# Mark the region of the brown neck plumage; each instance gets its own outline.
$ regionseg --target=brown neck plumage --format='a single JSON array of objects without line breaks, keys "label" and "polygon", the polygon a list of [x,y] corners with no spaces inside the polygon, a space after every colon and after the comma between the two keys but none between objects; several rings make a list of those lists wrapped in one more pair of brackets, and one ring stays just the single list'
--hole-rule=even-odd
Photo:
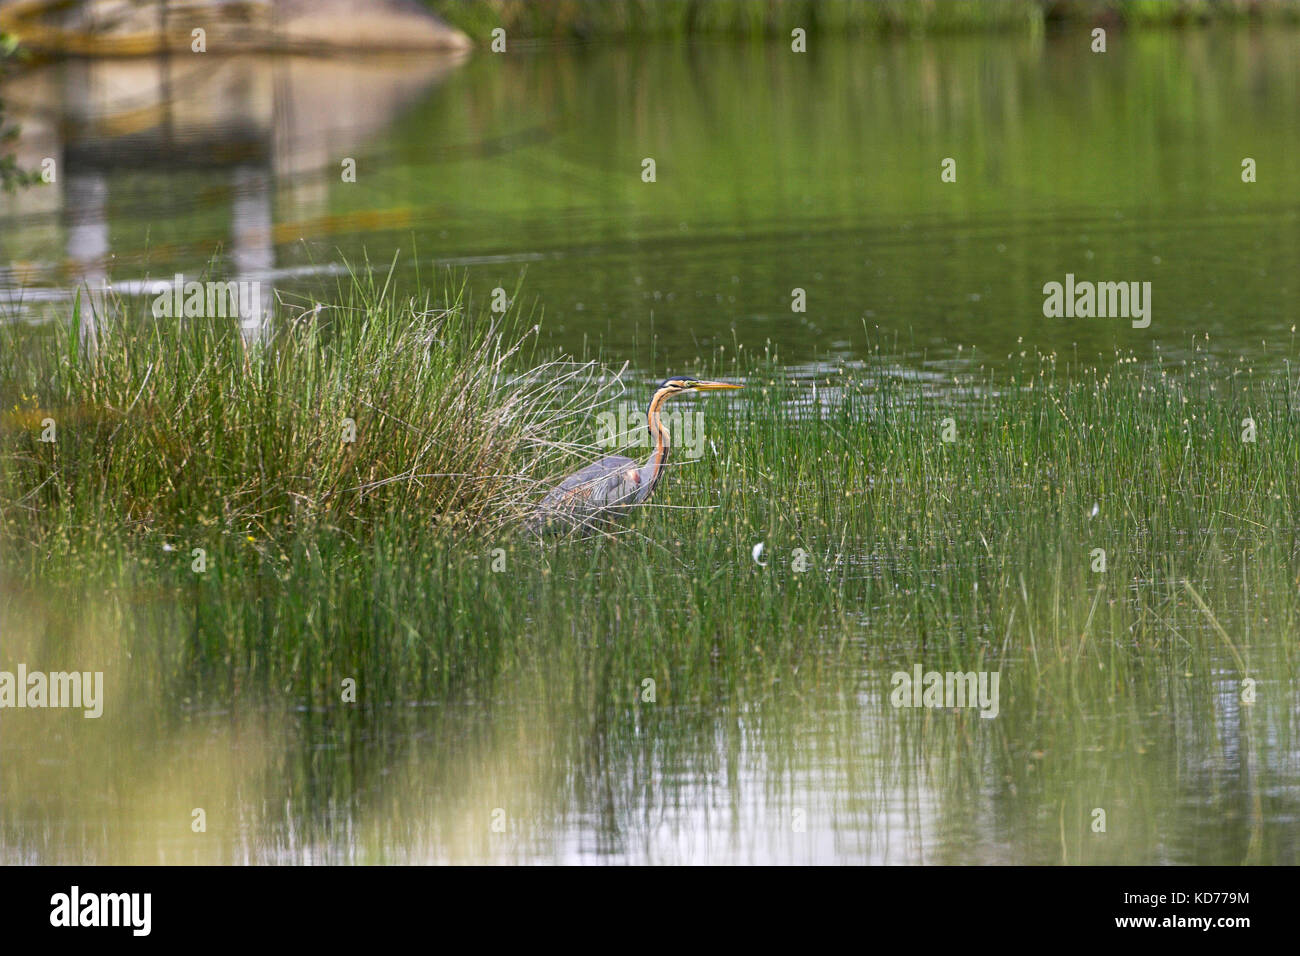
[{"label": "brown neck plumage", "polygon": [[657,482],[668,459],[671,440],[669,432],[660,419],[660,411],[665,400],[672,395],[677,393],[679,389],[665,386],[659,389],[652,398],[647,417],[647,425],[653,444],[653,450],[648,464],[653,468],[650,477],[652,485]]}]

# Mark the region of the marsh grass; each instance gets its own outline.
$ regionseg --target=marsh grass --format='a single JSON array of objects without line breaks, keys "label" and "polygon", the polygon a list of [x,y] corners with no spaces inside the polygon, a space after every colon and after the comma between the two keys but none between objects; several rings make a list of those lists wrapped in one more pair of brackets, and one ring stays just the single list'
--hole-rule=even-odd
[{"label": "marsh grass", "polygon": [[[636,802],[652,786],[658,802],[698,799],[685,780],[739,754],[782,787],[765,801],[807,800],[833,814],[860,856],[882,853],[879,814],[903,801],[916,832],[934,825],[953,836],[941,854],[979,843],[983,858],[1078,862],[1294,860],[1297,847],[1262,823],[1296,768],[1299,434],[1293,377],[1220,364],[1196,343],[1177,357],[1118,355],[1094,367],[1052,356],[1025,356],[1006,373],[963,372],[942,389],[899,377],[886,348],[863,348],[869,359],[794,378],[773,355],[714,359],[698,372],[747,384],[736,397],[677,398],[706,417],[705,457],[675,464],[650,503],[616,534],[538,543],[515,520],[547,481],[597,456],[595,411],[619,390],[648,399],[651,378],[600,379],[597,365],[550,361],[451,300],[395,304],[381,286],[347,293],[348,306],[288,325],[253,352],[229,329],[110,325],[95,366],[33,339],[5,357],[4,589],[11,632],[32,659],[93,659],[116,671],[132,734],[172,741],[200,714],[257,715],[277,732],[282,758],[259,756],[247,784],[267,796],[268,855],[287,830],[337,847],[340,805],[368,828],[364,859],[532,857],[553,822],[578,807],[619,832],[637,829]],[[920,662],[928,670],[1000,670],[1000,717],[892,708],[889,675]],[[1167,843],[1185,787],[1224,794],[1218,843]],[[532,823],[505,852],[456,829],[505,793]],[[1111,843],[1091,840],[1086,815],[1094,805],[1118,809]],[[33,439],[45,411],[62,420],[55,449]],[[358,419],[358,449],[334,445],[342,416]],[[989,816],[1019,821],[1003,843],[980,831]],[[1198,754],[1240,755],[1241,769],[1207,770]],[[88,617],[100,622],[90,651],[72,637]],[[1260,683],[1258,703],[1239,703],[1245,677]],[[208,549],[207,570],[191,570],[192,546]],[[362,689],[354,705],[340,699],[347,678]],[[290,793],[298,812],[271,811]]]},{"label": "marsh grass", "polygon": [[[368,270],[341,289],[338,303],[275,322],[266,338],[247,340],[222,319],[159,319],[112,301],[95,318],[97,349],[86,350],[78,321],[60,335],[14,323],[0,324],[5,478],[0,498],[9,530],[34,536],[112,533],[189,544],[200,531],[263,538],[323,524],[357,536],[382,517],[421,515],[430,523],[467,528],[498,526],[517,512],[563,446],[565,427],[608,387],[592,364],[531,362],[535,329],[513,317],[471,312],[455,284],[444,298],[397,301]],[[54,421],[56,441],[43,443],[41,422]]]}]

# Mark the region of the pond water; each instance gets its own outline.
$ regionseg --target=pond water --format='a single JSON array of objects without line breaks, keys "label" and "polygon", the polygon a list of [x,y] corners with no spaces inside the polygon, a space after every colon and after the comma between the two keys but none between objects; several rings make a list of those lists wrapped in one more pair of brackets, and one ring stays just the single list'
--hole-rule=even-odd
[{"label": "pond water", "polygon": [[[789,364],[855,355],[870,335],[914,367],[998,363],[1026,348],[1088,361],[1117,350],[1175,355],[1206,333],[1211,349],[1268,361],[1289,350],[1299,287],[1300,35],[1292,31],[1204,30],[1117,35],[1101,56],[1079,34],[820,43],[814,57],[774,43],[538,48],[507,57],[332,60],[78,61],[45,65],[5,86],[10,118],[24,127],[18,155],[30,169],[54,157],[58,183],[0,204],[0,299],[14,312],[47,314],[79,281],[132,293],[171,276],[253,279],[299,306],[330,297],[341,264],[385,270],[396,253],[399,289],[454,267],[482,302],[498,287],[540,310],[546,341],[572,351],[596,348],[657,378],[723,347],[761,350],[770,343]],[[1045,283],[1150,282],[1149,327],[1119,318],[1044,318]],[[1255,160],[1255,183],[1242,183],[1244,159]],[[807,311],[792,311],[794,289],[804,289]],[[643,160],[654,159],[654,183],[643,182]],[[355,160],[356,182],[344,182],[345,161]],[[940,177],[949,158],[955,183]]]},{"label": "pond water", "polygon": [[[1113,35],[1107,54],[1090,54],[1086,34],[854,41],[824,39],[805,57],[777,42],[531,47],[505,57],[328,59],[227,58],[50,63],[14,76],[0,89],[24,167],[54,158],[55,183],[0,200],[0,321],[65,322],[78,287],[148,300],[158,279],[241,279],[299,309],[329,299],[347,268],[388,273],[402,294],[449,268],[482,304],[500,287],[540,314],[544,344],[630,364],[649,378],[693,370],[718,353],[775,351],[792,376],[810,375],[829,361],[854,369],[878,343],[898,373],[942,386],[949,374],[1037,351],[1088,365],[1123,354],[1176,361],[1193,347],[1269,369],[1294,358],[1300,276],[1300,31],[1203,29]],[[521,668],[487,701],[399,701],[361,725],[339,725],[303,709],[268,717],[190,711],[170,701],[188,728],[161,741],[79,724],[69,741],[34,714],[6,714],[5,780],[23,796],[10,801],[0,860],[133,861],[1097,862],[1298,862],[1300,759],[1295,742],[1246,725],[1231,685],[1142,687],[1130,713],[1043,728],[1026,707],[1000,723],[896,711],[875,668],[889,672],[913,659],[887,627],[854,634],[860,654],[828,647],[819,676],[766,688],[749,706],[700,699],[628,714],[609,727],[592,701],[630,692],[605,685],[597,662],[562,693],[560,676]],[[1045,283],[1140,283],[1149,317],[1045,317]],[[1129,819],[1105,846],[1091,841],[1086,817],[1099,779],[1119,793],[1111,812]],[[71,792],[81,762],[111,756],[115,786]],[[186,832],[196,790],[207,794],[214,839],[196,848]],[[1294,694],[1281,667],[1260,678],[1281,694]]]}]

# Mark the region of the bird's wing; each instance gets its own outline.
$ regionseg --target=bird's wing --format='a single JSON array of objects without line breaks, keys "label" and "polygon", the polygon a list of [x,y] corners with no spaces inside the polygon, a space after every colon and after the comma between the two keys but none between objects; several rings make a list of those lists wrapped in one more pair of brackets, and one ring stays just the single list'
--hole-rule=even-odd
[{"label": "bird's wing", "polygon": [[641,481],[641,476],[635,461],[624,456],[608,456],[579,470],[562,481],[542,502],[542,508],[575,508],[601,508],[630,503]]}]

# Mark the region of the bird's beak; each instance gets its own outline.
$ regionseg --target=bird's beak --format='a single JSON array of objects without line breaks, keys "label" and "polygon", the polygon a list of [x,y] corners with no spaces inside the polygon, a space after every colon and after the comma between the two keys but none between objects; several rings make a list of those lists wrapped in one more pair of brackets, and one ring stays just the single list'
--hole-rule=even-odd
[{"label": "bird's beak", "polygon": [[697,382],[693,387],[696,390],[721,390],[740,389],[744,387],[743,385],[714,381]]}]

